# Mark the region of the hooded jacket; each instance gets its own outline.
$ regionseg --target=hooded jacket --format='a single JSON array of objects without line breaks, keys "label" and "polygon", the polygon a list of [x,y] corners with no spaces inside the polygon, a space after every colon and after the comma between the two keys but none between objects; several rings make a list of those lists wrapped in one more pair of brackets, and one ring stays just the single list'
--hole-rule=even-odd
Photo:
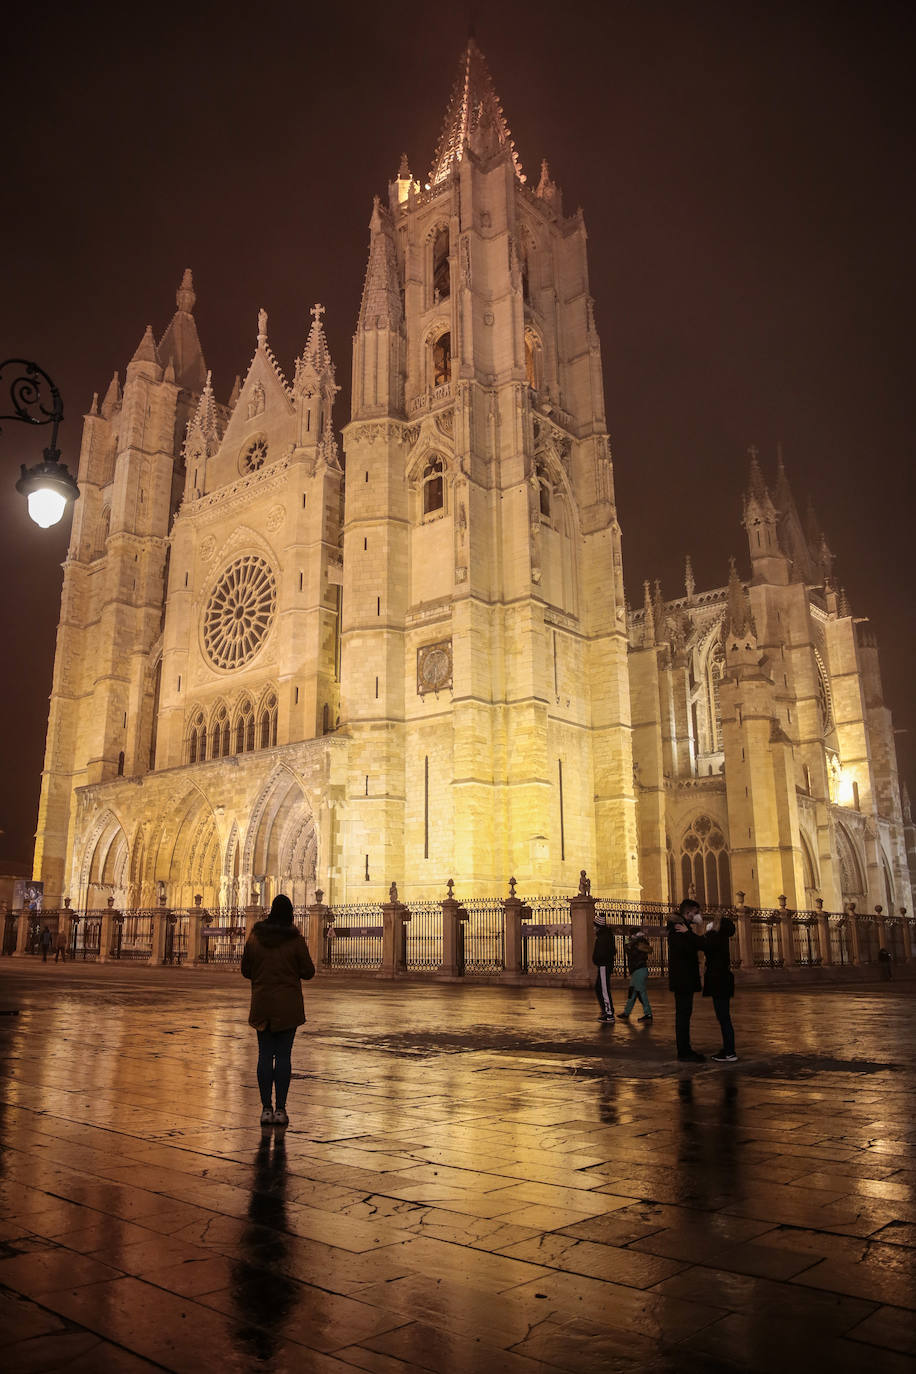
[{"label": "hooded jacket", "polygon": [[718,929],[709,932],[704,936],[705,959],[705,970],[703,984],[703,997],[732,997],[734,993],[734,977],[730,967],[729,939],[735,932],[735,924],[728,916],[722,916]]},{"label": "hooded jacket", "polygon": [[641,935],[630,940],[626,948],[627,970],[631,975],[639,969],[647,966],[652,947],[645,936]]},{"label": "hooded jacket", "polygon": [[314,978],[315,970],[306,942],[294,925],[281,925],[264,920],[255,924],[245,946],[241,964],[241,975],[252,982],[249,1024],[259,1030],[281,1031],[297,1027],[306,1021],[300,980]]},{"label": "hooded jacket", "polygon": [[614,932],[606,925],[595,925],[595,938],[592,961],[595,966],[602,967],[612,967],[615,958],[616,944]]}]

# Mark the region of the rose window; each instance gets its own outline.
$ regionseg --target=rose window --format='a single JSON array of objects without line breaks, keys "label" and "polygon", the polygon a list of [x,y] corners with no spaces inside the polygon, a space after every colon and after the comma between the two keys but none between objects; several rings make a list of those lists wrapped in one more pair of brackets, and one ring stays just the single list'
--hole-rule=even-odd
[{"label": "rose window", "polygon": [[245,474],[256,471],[262,467],[267,459],[268,449],[266,440],[262,438],[255,438],[243,452],[239,464],[241,472]]},{"label": "rose window", "polygon": [[276,606],[276,585],[273,572],[264,560],[254,555],[247,555],[237,559],[225,570],[210,596],[203,618],[203,639],[207,654],[214,666],[226,670],[238,668],[252,659],[260,649],[271,626]]}]

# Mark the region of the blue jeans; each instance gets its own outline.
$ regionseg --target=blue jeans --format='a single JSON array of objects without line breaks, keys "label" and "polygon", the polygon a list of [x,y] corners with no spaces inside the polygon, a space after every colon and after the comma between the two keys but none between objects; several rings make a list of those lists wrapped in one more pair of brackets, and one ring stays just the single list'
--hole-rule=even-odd
[{"label": "blue jeans", "polygon": [[644,966],[635,970],[631,973],[629,982],[628,997],[624,1009],[624,1014],[629,1015],[637,999],[641,1002],[645,1017],[653,1017],[647,991],[648,967]]},{"label": "blue jeans", "polygon": [[285,1108],[291,1077],[291,1052],[296,1031],[295,1027],[283,1031],[257,1030],[259,1052],[257,1068],[257,1079],[263,1108],[272,1107],[271,1097],[272,1089],[275,1088],[277,1109]]}]

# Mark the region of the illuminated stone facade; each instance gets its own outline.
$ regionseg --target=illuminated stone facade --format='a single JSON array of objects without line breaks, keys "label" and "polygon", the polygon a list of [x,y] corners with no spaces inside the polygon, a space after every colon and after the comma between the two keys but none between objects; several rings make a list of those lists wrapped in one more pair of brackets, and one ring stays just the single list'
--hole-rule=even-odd
[{"label": "illuminated stone facade", "polygon": [[754,476],[746,507],[753,565],[749,603],[742,584],[665,603],[658,595],[628,621],[598,339],[589,287],[582,212],[568,215],[545,163],[534,187],[526,181],[481,54],[472,39],[465,52],[429,176],[416,180],[406,160],[371,215],[369,257],[353,351],[352,406],[341,462],[331,416],[337,386],[318,306],[290,381],[271,351],[262,310],[249,371],[224,406],[215,399],[197,335],[190,272],[178,290],[178,310],[159,343],[148,328],[126,374],[86,416],[75,517],[65,576],[35,862],[50,902],[67,893],[75,905],[152,906],[163,888],[171,905],[239,906],[282,889],[304,904],[319,886],[332,903],[381,898],[396,879],[403,897],[438,894],[451,875],[460,894],[504,894],[511,874],[528,893],[570,892],[586,867],[596,892],[664,899],[690,880],[722,898],[742,886],[749,902],[807,904],[816,890],[835,910],[843,898],[909,903],[906,858],[890,721],[880,701],[876,659],[830,586],[829,567]]}]

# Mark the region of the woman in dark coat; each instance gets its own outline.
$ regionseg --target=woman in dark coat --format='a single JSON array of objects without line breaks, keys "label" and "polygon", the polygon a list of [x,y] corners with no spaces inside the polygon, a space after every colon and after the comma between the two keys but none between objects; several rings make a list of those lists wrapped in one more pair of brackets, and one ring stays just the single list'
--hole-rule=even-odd
[{"label": "woman in dark coat", "polygon": [[705,960],[705,971],[703,983],[703,997],[710,997],[722,1034],[723,1043],[721,1051],[711,1057],[718,1062],[736,1062],[734,1031],[730,1014],[730,1001],[734,994],[734,976],[730,966],[729,940],[735,932],[734,922],[727,916],[722,916],[707,931],[704,938]]},{"label": "woman in dark coat", "polygon": [[705,1056],[693,1050],[690,1040],[690,1026],[695,992],[701,989],[698,954],[706,945],[701,933],[701,910],[699,904],[690,898],[681,902],[677,915],[668,924],[668,984],[675,997],[675,1031],[678,1060],[690,1062],[704,1062]]},{"label": "woman in dark coat", "polygon": [[[286,1102],[291,1078],[291,1052],[296,1030],[306,1020],[300,980],[314,978],[315,970],[306,942],[293,923],[293,908],[287,895],[279,894],[274,900],[267,920],[256,923],[246,943],[241,964],[241,974],[252,983],[249,1022],[257,1031],[259,1051],[257,1077],[262,1105],[261,1124],[287,1126]],[[271,1102],[275,1090],[275,1108]]]}]

